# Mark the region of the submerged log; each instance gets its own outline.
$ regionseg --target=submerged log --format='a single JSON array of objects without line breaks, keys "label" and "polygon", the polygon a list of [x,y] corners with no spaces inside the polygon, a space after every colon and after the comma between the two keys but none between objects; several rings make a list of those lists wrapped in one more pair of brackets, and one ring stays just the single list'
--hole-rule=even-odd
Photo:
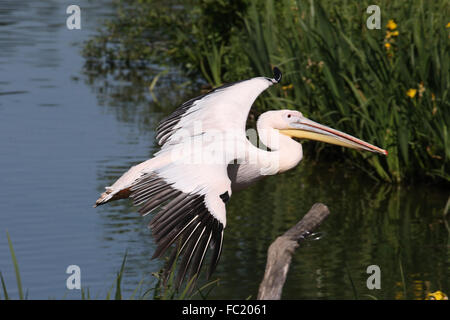
[{"label": "submerged log", "polygon": [[270,246],[268,250],[268,255],[264,277],[260,285],[257,300],[280,300],[282,291],[284,285],[291,261],[292,255],[302,240],[316,228],[320,225],[325,218],[330,214],[328,207],[320,203],[316,203],[311,208],[307,214],[294,226],[276,239]]}]

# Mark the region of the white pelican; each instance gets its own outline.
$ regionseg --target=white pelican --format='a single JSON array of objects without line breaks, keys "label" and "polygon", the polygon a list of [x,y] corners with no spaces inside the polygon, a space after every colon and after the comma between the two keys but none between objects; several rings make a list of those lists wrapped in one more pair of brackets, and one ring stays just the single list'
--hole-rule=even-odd
[{"label": "white pelican", "polygon": [[136,205],[143,205],[138,211],[143,215],[159,209],[149,225],[158,246],[152,258],[160,257],[177,241],[168,265],[173,262],[178,251],[182,256],[176,281],[179,287],[190,267],[189,277],[198,275],[209,245],[212,249],[211,263],[208,276],[214,271],[222,251],[223,231],[226,225],[226,204],[234,191],[244,188],[264,176],[284,172],[296,166],[303,157],[302,145],[292,138],[310,139],[338,145],[387,155],[386,151],[349,135],[309,120],[298,111],[288,110],[269,111],[262,114],[257,121],[257,128],[260,141],[270,150],[263,150],[253,145],[247,138],[245,129],[248,113],[255,100],[266,88],[281,81],[281,71],[274,67],[274,78],[258,77],[223,86],[183,104],[158,125],[156,138],[162,149],[150,159],[131,168],[101,195],[94,206],[101,205],[113,200],[131,197]]}]

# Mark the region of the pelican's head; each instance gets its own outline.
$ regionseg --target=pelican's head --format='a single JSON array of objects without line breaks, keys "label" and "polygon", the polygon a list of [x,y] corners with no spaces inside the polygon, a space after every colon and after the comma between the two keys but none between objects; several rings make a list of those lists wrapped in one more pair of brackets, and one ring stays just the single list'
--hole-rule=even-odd
[{"label": "pelican's head", "polygon": [[388,155],[387,151],[347,134],[315,122],[304,117],[301,112],[293,110],[279,110],[277,111],[270,111],[263,114],[260,118],[263,122],[265,122],[270,119],[270,126],[284,135],[294,138],[306,139],[319,141],[355,149],[363,150]]}]

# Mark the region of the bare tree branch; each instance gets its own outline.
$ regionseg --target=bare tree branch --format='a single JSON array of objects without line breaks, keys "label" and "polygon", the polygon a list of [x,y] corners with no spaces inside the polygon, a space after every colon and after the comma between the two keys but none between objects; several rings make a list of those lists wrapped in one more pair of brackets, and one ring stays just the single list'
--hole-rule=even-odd
[{"label": "bare tree branch", "polygon": [[294,251],[298,247],[300,242],[310,233],[321,224],[324,219],[330,214],[328,207],[320,203],[316,203],[311,208],[307,214],[294,226],[276,239],[269,247],[266,267],[264,277],[260,285],[258,295],[258,300],[280,300],[282,291],[286,278]]}]

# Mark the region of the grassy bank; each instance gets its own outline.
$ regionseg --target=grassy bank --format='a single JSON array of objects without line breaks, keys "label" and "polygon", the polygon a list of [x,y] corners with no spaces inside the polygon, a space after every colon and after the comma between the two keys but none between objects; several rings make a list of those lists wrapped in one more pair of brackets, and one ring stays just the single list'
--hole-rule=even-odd
[{"label": "grassy bank", "polygon": [[[354,135],[386,149],[389,153],[388,158],[311,143],[305,146],[312,152],[334,159],[348,159],[376,178],[391,182],[426,180],[446,183],[450,181],[449,166],[450,152],[449,133],[450,115],[449,92],[450,72],[448,19],[450,6],[446,0],[405,2],[400,0],[371,2],[367,1],[235,1],[232,6],[226,1],[213,1],[207,0],[183,2],[182,6],[177,5],[178,1],[166,2],[145,0],[133,1],[118,1],[118,13],[95,38],[86,44],[84,52],[88,68],[102,65],[104,69],[131,68],[143,63],[154,63],[165,68],[176,67],[192,79],[207,82],[211,87],[257,75],[271,75],[271,66],[278,65],[285,72],[284,84],[262,96],[256,106],[257,113],[270,109],[291,108],[301,110],[306,116]],[[381,30],[370,30],[365,26],[368,15],[365,10],[372,3],[381,7]]]}]

